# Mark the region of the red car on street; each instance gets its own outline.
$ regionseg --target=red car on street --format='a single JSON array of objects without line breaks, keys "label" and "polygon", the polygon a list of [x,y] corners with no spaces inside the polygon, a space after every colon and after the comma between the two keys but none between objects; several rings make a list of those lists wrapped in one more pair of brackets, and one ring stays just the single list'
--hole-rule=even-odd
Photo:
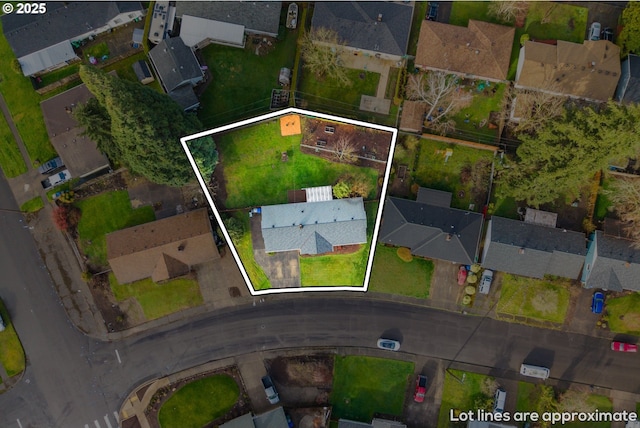
[{"label": "red car on street", "polygon": [[416,386],[414,394],[414,401],[419,403],[423,402],[425,397],[426,391],[427,381],[427,377],[423,375],[418,375],[417,379],[416,380]]},{"label": "red car on street", "polygon": [[632,344],[621,342],[615,341],[611,343],[611,348],[613,351],[624,352],[637,352],[638,350],[638,346],[634,344]]}]

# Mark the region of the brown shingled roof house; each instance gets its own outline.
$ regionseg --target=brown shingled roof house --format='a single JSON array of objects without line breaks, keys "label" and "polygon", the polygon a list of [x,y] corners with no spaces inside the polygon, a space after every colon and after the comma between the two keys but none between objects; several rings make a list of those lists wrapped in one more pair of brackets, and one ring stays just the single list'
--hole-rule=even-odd
[{"label": "brown shingled roof house", "polygon": [[119,283],[124,284],[151,277],[154,282],[159,282],[187,274],[194,266],[220,257],[219,253],[215,244],[211,226],[206,209],[200,209],[182,214],[114,232],[106,235],[107,251],[107,258],[114,274]]},{"label": "brown shingled roof house", "polygon": [[516,87],[520,88],[541,90],[573,97],[596,101],[606,101],[613,97],[621,73],[620,56],[620,48],[611,42],[603,40],[597,41],[586,41],[580,44],[558,40],[557,46],[529,41],[521,48],[516,77]]},{"label": "brown shingled roof house", "polygon": [[469,20],[468,28],[426,20],[422,24],[418,42],[415,63],[417,67],[424,69],[439,70],[461,75],[495,81],[502,81],[507,79],[511,52],[515,33],[515,28],[474,20]]}]

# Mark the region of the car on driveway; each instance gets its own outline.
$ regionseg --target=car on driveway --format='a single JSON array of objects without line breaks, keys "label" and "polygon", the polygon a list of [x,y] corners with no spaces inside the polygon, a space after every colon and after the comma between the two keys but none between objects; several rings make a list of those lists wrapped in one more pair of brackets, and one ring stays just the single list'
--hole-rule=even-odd
[{"label": "car on driveway", "polygon": [[601,28],[601,24],[598,22],[593,22],[590,27],[589,31],[588,40],[595,41],[596,41],[600,40]]},{"label": "car on driveway", "polygon": [[400,348],[400,342],[392,339],[383,338],[379,338],[377,342],[377,347],[381,349],[389,350],[394,351],[398,351]]},{"label": "car on driveway", "polygon": [[611,343],[611,348],[613,351],[624,352],[637,352],[639,347],[635,344],[626,343],[624,342],[615,341]]},{"label": "car on driveway", "polygon": [[593,313],[598,314],[602,313],[604,306],[605,298],[604,293],[600,292],[595,292],[593,295],[592,300],[591,309]]},{"label": "car on driveway", "polygon": [[427,384],[427,377],[423,375],[418,375],[416,381],[416,385],[414,395],[414,401],[419,403],[423,402],[425,397]]},{"label": "car on driveway", "polygon": [[439,4],[438,2],[429,2],[428,5],[428,11],[426,16],[426,20],[434,21],[438,20],[437,19]]},{"label": "car on driveway", "polygon": [[482,275],[478,291],[481,294],[489,294],[489,293],[493,278],[493,271],[486,269],[485,269]]},{"label": "car on driveway", "polygon": [[270,376],[266,375],[261,379],[266,396],[270,404],[275,404],[279,402],[279,396],[276,390],[273,382]]},{"label": "car on driveway", "polygon": [[613,31],[611,28],[607,27],[608,28],[604,28],[601,35],[601,39],[604,40],[613,42]]},{"label": "car on driveway", "polygon": [[462,266],[459,267],[459,270],[457,276],[457,281],[459,285],[464,285],[466,281],[468,273],[466,267],[462,265]]}]

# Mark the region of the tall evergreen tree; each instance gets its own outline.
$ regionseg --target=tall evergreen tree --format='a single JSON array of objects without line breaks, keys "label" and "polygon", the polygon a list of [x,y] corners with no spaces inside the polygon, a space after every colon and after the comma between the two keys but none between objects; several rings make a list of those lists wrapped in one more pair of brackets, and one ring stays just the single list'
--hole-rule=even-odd
[{"label": "tall evergreen tree", "polygon": [[597,171],[607,168],[611,160],[634,156],[640,151],[640,141],[637,137],[640,131],[640,109],[636,106],[623,106],[610,102],[598,112],[589,107],[569,109],[561,119],[551,121],[539,129],[536,135],[522,135],[523,142],[517,150],[517,161],[504,171],[501,178],[502,182],[498,197],[510,196],[522,200],[535,207],[553,201],[562,196],[577,196],[581,188]]},{"label": "tall evergreen tree", "polygon": [[[94,95],[99,104],[104,107],[110,119],[110,133],[114,147],[113,152],[118,154],[120,162],[129,167],[132,172],[138,173],[157,183],[178,186],[185,184],[193,178],[193,173],[179,140],[180,138],[201,130],[201,124],[195,115],[186,113],[169,97],[144,86],[115,77],[90,66],[80,66],[80,76],[87,87]],[[214,141],[210,137],[200,138],[193,147],[192,153],[198,165],[210,166],[211,173],[217,161],[217,154]]]},{"label": "tall evergreen tree", "polygon": [[83,134],[87,136],[97,143],[98,148],[112,161],[116,161],[120,159],[120,153],[117,146],[113,142],[111,131],[111,119],[106,109],[100,104],[96,98],[90,98],[86,103],[77,107],[73,112],[74,117],[85,130]]}]

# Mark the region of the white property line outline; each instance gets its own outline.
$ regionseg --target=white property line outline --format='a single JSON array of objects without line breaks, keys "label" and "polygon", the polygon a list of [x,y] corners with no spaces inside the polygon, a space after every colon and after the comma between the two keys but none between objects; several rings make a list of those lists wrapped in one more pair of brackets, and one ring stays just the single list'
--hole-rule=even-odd
[{"label": "white property line outline", "polygon": [[[359,291],[366,292],[368,288],[373,261],[384,205],[392,164],[398,132],[396,128],[345,118],[337,116],[292,107],[262,115],[180,138],[181,143],[198,181],[217,221],[251,295],[255,296],[279,293],[330,291]],[[308,117],[324,119],[347,124],[379,130],[391,133],[392,137],[379,202],[363,285],[359,287],[351,286],[317,286],[255,290],[236,249],[228,233],[207,186],[188,147],[188,142],[192,140],[276,118],[290,114],[297,114]]]}]

